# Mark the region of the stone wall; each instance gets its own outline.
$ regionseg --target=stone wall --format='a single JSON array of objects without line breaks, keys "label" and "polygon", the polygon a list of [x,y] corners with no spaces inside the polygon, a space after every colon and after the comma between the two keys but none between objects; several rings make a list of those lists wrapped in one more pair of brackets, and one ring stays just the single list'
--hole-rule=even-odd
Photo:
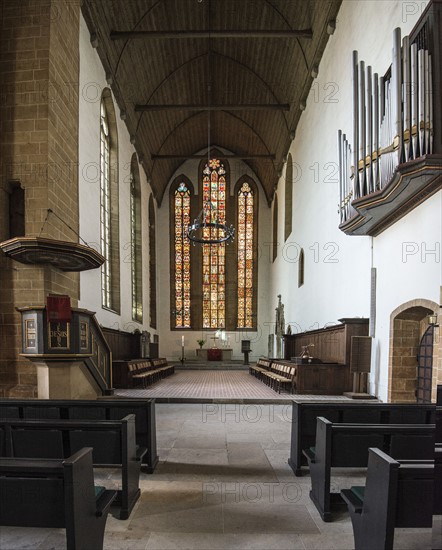
[{"label": "stone wall", "polygon": [[[10,238],[9,223],[10,186],[16,181],[25,191],[25,232],[27,236],[39,236],[77,242],[78,222],[78,142],[79,2],[60,0],[10,0],[2,5],[0,57],[0,80],[3,84],[0,111],[1,180],[0,223],[0,242]],[[77,274],[64,273],[48,265],[42,266],[24,265],[1,256],[0,261],[0,396],[35,396],[37,384],[35,369],[30,362],[19,357],[21,349],[21,324],[17,307],[44,304],[48,293],[70,294],[73,306],[77,305],[79,284]]]}]

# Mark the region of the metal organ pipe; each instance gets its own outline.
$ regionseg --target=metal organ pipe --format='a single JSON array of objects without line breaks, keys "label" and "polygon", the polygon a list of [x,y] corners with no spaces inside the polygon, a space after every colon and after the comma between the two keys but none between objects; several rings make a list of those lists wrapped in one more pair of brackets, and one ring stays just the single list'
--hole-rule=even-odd
[{"label": "metal organ pipe", "polygon": [[372,68],[358,59],[358,52],[353,50],[352,61],[353,83],[353,146],[342,131],[338,130],[338,150],[340,185],[340,222],[343,223],[351,217],[354,211],[352,201],[381,189],[389,183],[398,165],[433,152],[433,125],[432,80],[431,56],[425,47],[425,41],[410,43],[410,38],[406,35],[401,43],[401,32],[398,27],[393,34],[392,64],[391,69],[384,77],[379,77],[377,73],[372,74]]}]

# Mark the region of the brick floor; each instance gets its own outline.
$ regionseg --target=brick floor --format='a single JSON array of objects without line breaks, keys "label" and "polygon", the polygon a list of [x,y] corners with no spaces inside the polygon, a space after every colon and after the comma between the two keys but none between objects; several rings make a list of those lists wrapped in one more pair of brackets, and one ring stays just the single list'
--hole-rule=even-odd
[{"label": "brick floor", "polygon": [[292,395],[286,392],[279,394],[257,379],[246,371],[226,370],[192,370],[186,371],[178,370],[175,374],[161,381],[146,389],[119,389],[115,390],[116,395],[127,397],[143,397],[154,398],[159,402],[197,402],[202,401],[206,402],[227,400],[230,402],[283,403],[293,399],[312,400],[322,399],[327,400],[350,400],[343,396]]}]

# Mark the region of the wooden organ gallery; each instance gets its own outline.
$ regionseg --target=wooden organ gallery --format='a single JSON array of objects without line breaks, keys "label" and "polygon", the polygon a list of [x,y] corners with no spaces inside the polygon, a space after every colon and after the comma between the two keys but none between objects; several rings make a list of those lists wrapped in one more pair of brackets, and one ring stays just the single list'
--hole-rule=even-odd
[{"label": "wooden organ gallery", "polygon": [[[438,45],[440,31],[435,26],[435,21],[429,18],[420,23],[412,35],[401,38],[401,28],[395,28],[393,35],[392,63],[385,75],[381,76],[362,60],[358,62],[358,51],[353,51],[353,143],[349,141],[346,134],[338,130],[338,146],[340,189],[340,228],[348,234],[376,235],[413,207],[418,199],[413,197],[421,194],[425,197],[437,189],[438,166],[440,162],[441,146],[440,128],[437,122],[438,111],[433,112],[433,97],[440,95],[440,63]],[[428,168],[429,173],[416,182],[415,173]]]}]

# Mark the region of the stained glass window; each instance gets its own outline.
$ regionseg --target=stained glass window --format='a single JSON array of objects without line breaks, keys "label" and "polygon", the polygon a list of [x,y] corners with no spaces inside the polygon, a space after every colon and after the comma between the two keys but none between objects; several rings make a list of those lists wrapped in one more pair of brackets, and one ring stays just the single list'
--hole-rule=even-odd
[{"label": "stained glass window", "polygon": [[191,324],[190,313],[190,307],[191,303],[190,298],[191,291],[190,262],[190,242],[186,235],[186,229],[189,225],[190,221],[190,191],[184,182],[181,182],[175,192],[174,197],[174,232],[175,254],[175,328],[190,328]]},{"label": "stained glass window", "polygon": [[245,181],[239,190],[237,199],[238,203],[237,238],[238,258],[238,281],[237,328],[253,328],[253,259],[254,244],[253,239],[254,217],[254,193],[249,183]]},{"label": "stained glass window", "polygon": [[[202,287],[203,301],[203,328],[225,328],[225,243],[219,244],[203,244],[202,257],[203,283]],[[204,215],[207,222],[214,222],[215,212],[220,223],[225,223],[226,217],[226,172],[222,163],[217,159],[211,159],[203,171],[202,193],[203,203],[206,207]],[[211,239],[223,237],[223,232],[215,228],[204,228],[203,233],[204,238]]]}]

